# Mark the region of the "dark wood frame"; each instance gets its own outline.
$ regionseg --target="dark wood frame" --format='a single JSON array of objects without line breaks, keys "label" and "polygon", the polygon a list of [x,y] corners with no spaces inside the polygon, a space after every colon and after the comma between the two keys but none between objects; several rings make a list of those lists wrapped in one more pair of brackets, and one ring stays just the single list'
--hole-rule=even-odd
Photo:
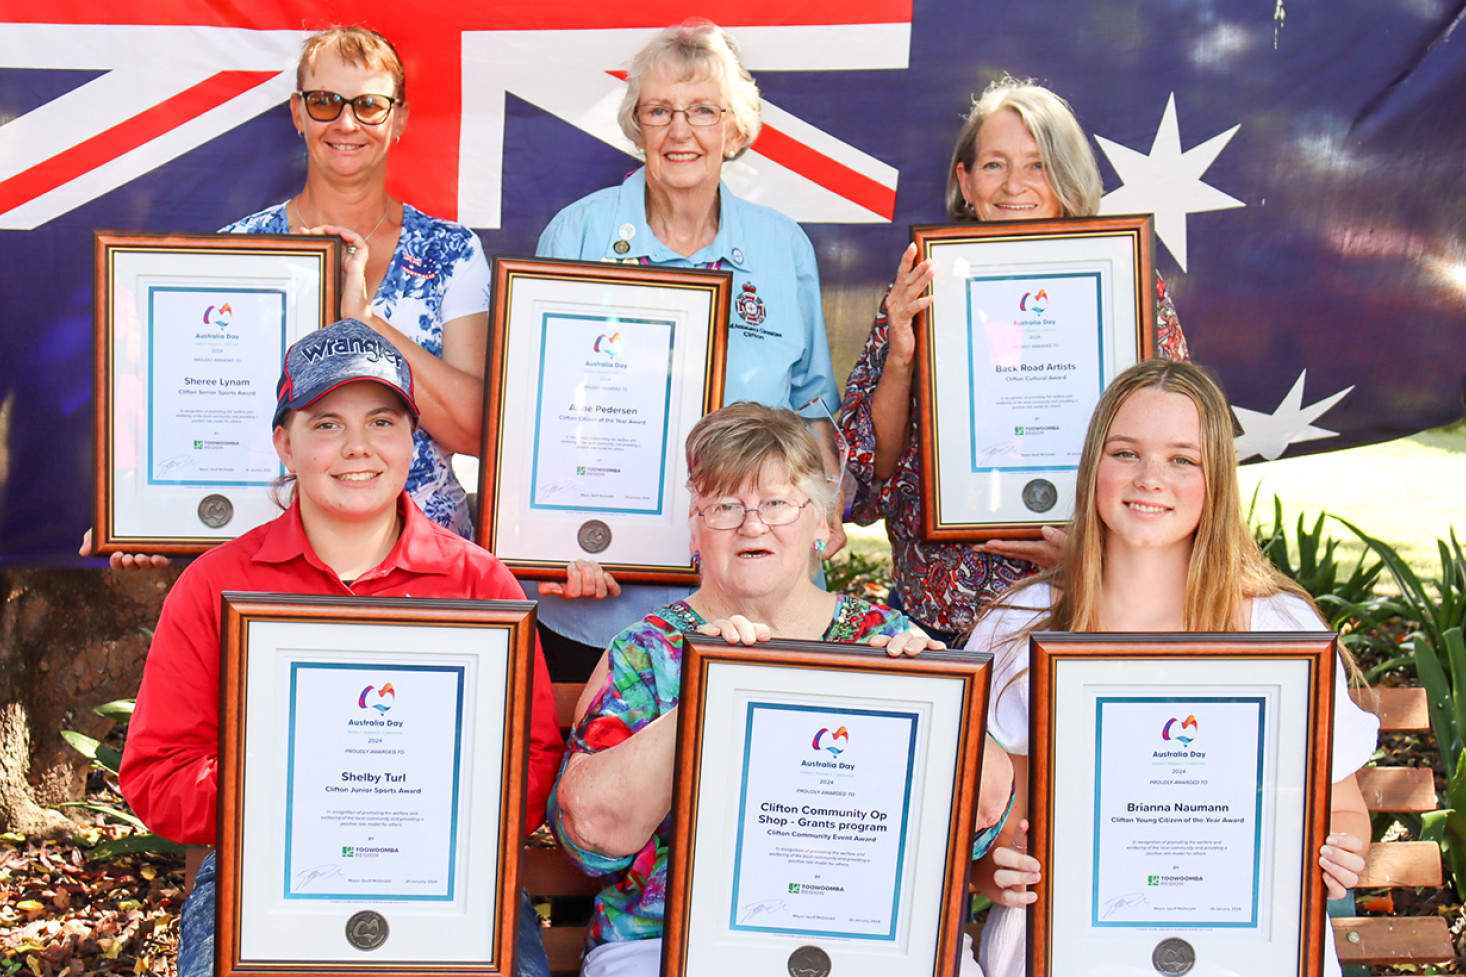
[{"label": "dark wood frame", "polygon": [[[950,678],[964,683],[963,709],[947,841],[946,872],[941,882],[942,916],[938,930],[935,977],[951,977],[958,973],[965,913],[991,670],[991,654],[929,651],[913,658],[892,658],[869,646],[806,641],[776,640],[750,647],[730,646],[720,640],[689,637],[683,654],[677,754],[672,807],[673,837],[669,851],[662,973],[666,977],[682,977],[687,973],[692,879],[695,869],[692,858],[699,807],[698,785],[705,745],[703,724],[707,665],[713,662],[850,672]],[[844,942],[830,945],[859,954],[860,948]],[[809,939],[789,937],[791,951]],[[723,911],[720,907],[699,907],[704,911]]]},{"label": "dark wood frame", "polygon": [[[342,239],[334,236],[258,234],[191,234],[97,231],[94,235],[94,463],[93,552],[101,554],[124,552],[175,555],[197,555],[225,541],[228,537],[178,535],[169,537],[118,536],[112,515],[116,488],[114,482],[116,457],[113,426],[113,374],[116,366],[113,279],[115,254],[126,252],[162,252],[196,253],[316,256],[321,264],[321,289],[318,328],[338,318],[342,277]],[[200,488],[201,499],[215,490]],[[239,533],[254,527],[240,524]],[[252,487],[241,492],[260,492]]]},{"label": "dark wood frame", "polygon": [[[1300,932],[1297,977],[1319,973],[1323,952],[1327,901],[1317,853],[1328,833],[1331,796],[1330,763],[1335,688],[1336,634],[1325,632],[1217,634],[1092,634],[1040,632],[1030,636],[1029,849],[1045,867],[1045,883],[1050,879],[1055,835],[1053,791],[1057,751],[1052,720],[1058,668],[1065,660],[1139,660],[1170,664],[1203,661],[1303,660],[1310,663],[1308,742],[1299,748],[1305,750],[1305,815],[1302,833]],[[1063,924],[1052,919],[1054,908],[1047,883],[1034,886],[1038,898],[1028,909],[1028,973],[1034,977],[1050,977],[1049,934],[1063,931]],[[1198,686],[1198,694],[1205,694],[1205,686]]]},{"label": "dark wood frame", "polygon": [[[579,552],[563,558],[527,560],[512,554],[501,554],[496,539],[498,524],[513,515],[498,512],[500,478],[510,464],[518,465],[526,461],[504,459],[502,434],[506,423],[509,370],[516,366],[508,362],[507,345],[515,282],[519,280],[569,280],[601,284],[610,289],[624,285],[710,292],[707,332],[708,361],[703,365],[703,415],[722,406],[732,277],[732,272],[534,258],[495,256],[493,266],[489,351],[485,375],[483,442],[480,453],[479,505],[476,541],[496,554],[520,577],[534,579],[563,579],[569,564],[587,555]],[[603,561],[602,565],[623,581],[696,584],[696,570],[689,556],[685,564],[654,565]],[[697,418],[682,419],[668,435],[679,452],[685,435]],[[679,420],[674,409],[672,421]]]},{"label": "dark wood frame", "polygon": [[[1135,261],[1135,293],[1139,302],[1134,325],[1140,360],[1151,358],[1155,351],[1154,257],[1151,215],[913,226],[912,232],[920,260],[931,259],[933,245],[1003,243],[1011,241],[1131,236]],[[991,539],[1040,539],[1042,526],[1054,522],[1040,518],[1018,522],[945,523],[940,521],[941,477],[937,445],[941,437],[941,425],[936,408],[935,383],[936,344],[932,341],[933,311],[929,308],[918,312],[914,318],[917,369],[916,380],[924,539],[936,541],[967,542]]]},{"label": "dark wood frame", "polygon": [[[219,735],[217,896],[215,972],[219,976],[268,974],[272,977],[339,977],[367,971],[380,977],[435,977],[441,975],[496,977],[513,974],[515,929],[519,900],[519,877],[527,780],[535,619],[533,602],[517,601],[317,596],[224,592],[221,603],[221,709]],[[317,623],[329,626],[367,624],[508,630],[509,634],[506,699],[508,707],[503,718],[504,776],[498,816],[498,914],[493,965],[458,964],[370,965],[360,960],[337,963],[240,961],[243,810],[246,771],[242,746],[245,738],[249,628],[253,622]]]}]

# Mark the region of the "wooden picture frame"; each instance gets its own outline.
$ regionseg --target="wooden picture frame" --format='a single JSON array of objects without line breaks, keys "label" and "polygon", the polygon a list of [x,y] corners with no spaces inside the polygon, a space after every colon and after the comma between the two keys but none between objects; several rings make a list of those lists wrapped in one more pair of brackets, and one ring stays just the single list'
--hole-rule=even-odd
[{"label": "wooden picture frame", "polygon": [[868,646],[780,640],[747,648],[690,637],[683,658],[662,973],[668,977],[785,972],[832,972],[854,977],[959,973],[991,655],[931,650],[913,658],[891,658]]},{"label": "wooden picture frame", "polygon": [[722,404],[732,272],[506,257],[494,259],[490,349],[486,377],[477,541],[523,578],[558,579],[576,559],[595,559],[623,581],[694,584],[698,574],[691,558],[687,515],[691,502],[684,451],[685,437],[697,420]]},{"label": "wooden picture frame", "polygon": [[277,383],[286,348],[309,331],[330,323],[338,316],[342,241],[336,237],[289,235],[127,233],[100,231],[94,233],[94,551],[194,555],[274,518],[280,511],[271,498],[271,486],[282,471],[271,442]]},{"label": "wooden picture frame", "polygon": [[1179,975],[1204,962],[1237,972],[1305,976],[1319,973],[1328,918],[1318,851],[1328,833],[1331,791],[1330,756],[1336,687],[1336,635],[1325,632],[1225,634],[1087,634],[1039,632],[1030,637],[1029,849],[1043,864],[1044,879],[1028,912],[1028,972],[1035,977],[1082,977],[1090,964]]},{"label": "wooden picture frame", "polygon": [[927,292],[935,301],[915,318],[924,539],[949,542],[1041,538],[1041,526],[1065,523],[1071,517],[1078,460],[1089,418],[1103,388],[1121,370],[1155,354],[1154,263],[1150,215],[917,226],[912,231],[920,260],[932,260],[937,273]]},{"label": "wooden picture frame", "polygon": [[534,604],[521,601],[306,596],[225,592],[222,596],[216,974],[300,977],[363,972],[384,975],[507,977],[512,974],[526,785],[534,634]]}]

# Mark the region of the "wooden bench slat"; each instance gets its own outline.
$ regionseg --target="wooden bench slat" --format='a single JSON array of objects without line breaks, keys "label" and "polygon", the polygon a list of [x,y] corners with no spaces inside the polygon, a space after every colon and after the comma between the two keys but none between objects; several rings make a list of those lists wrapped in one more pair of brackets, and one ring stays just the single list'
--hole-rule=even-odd
[{"label": "wooden bench slat", "polygon": [[1360,877],[1359,888],[1410,887],[1440,887],[1443,883],[1441,852],[1435,841],[1397,842],[1371,844],[1366,855],[1366,866]]},{"label": "wooden bench slat", "polygon": [[553,977],[574,977],[580,973],[581,961],[583,949],[584,931],[579,927],[556,927],[541,929],[541,935]]},{"label": "wooden bench slat", "polygon": [[1415,687],[1387,688],[1379,687],[1350,689],[1350,694],[1360,707],[1377,715],[1380,719],[1382,732],[1428,732],[1430,728],[1427,694],[1423,688]]},{"label": "wooden bench slat", "polygon": [[1438,809],[1432,770],[1425,768],[1399,767],[1365,767],[1356,772],[1357,779],[1368,809],[1372,812],[1411,813],[1424,813]]},{"label": "wooden bench slat", "polygon": [[1339,918],[1333,920],[1337,950],[1341,964],[1382,965],[1404,962],[1423,963],[1449,963],[1455,960],[1448,925],[1441,917],[1369,917],[1365,918]]}]

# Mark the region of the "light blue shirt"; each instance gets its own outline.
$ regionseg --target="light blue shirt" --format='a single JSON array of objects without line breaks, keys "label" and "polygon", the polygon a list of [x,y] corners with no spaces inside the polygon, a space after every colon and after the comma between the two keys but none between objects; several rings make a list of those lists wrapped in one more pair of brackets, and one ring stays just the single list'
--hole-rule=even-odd
[{"label": "light blue shirt", "polygon": [[[536,250],[541,257],[692,268],[716,268],[733,272],[724,403],[750,401],[797,410],[818,397],[833,414],[839,403],[822,312],[818,271],[813,247],[798,223],[774,210],[738,199],[721,182],[719,230],[713,242],[690,257],[681,256],[658,239],[646,223],[646,172],[640,168],[618,186],[597,191],[564,208],[544,230]],[[687,589],[625,584],[620,598],[564,600],[553,596],[540,600],[539,619],[556,632],[591,646],[606,647],[616,634],[656,609],[687,596]]]}]

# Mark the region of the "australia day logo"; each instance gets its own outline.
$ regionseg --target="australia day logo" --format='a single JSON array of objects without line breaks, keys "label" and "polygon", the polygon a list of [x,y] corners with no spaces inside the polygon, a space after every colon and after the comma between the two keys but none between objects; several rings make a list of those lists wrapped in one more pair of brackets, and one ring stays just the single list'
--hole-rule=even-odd
[{"label": "australia day logo", "polygon": [[1184,721],[1172,717],[1167,721],[1162,732],[1162,739],[1169,741],[1173,740],[1185,745],[1189,745],[1200,731],[1195,715],[1189,715]]},{"label": "australia day logo", "polygon": [[822,750],[828,751],[832,756],[838,756],[849,747],[849,735],[846,727],[842,726],[832,733],[828,728],[821,728],[815,735],[811,746],[815,751]]},{"label": "australia day logo", "polygon": [[604,354],[614,359],[622,354],[622,338],[620,332],[608,335],[602,334],[597,337],[593,347],[595,352]]},{"label": "australia day logo", "polygon": [[232,310],[230,304],[226,303],[218,306],[211,305],[207,308],[203,316],[203,321],[206,326],[222,329],[228,328],[232,319]]},{"label": "australia day logo", "polygon": [[1020,311],[1037,315],[1042,315],[1050,300],[1045,289],[1041,289],[1036,293],[1026,292],[1020,301]]},{"label": "australia day logo", "polygon": [[379,714],[384,714],[390,710],[395,703],[395,690],[390,682],[385,684],[379,689],[369,685],[362,690],[359,697],[359,709],[375,709]]}]

